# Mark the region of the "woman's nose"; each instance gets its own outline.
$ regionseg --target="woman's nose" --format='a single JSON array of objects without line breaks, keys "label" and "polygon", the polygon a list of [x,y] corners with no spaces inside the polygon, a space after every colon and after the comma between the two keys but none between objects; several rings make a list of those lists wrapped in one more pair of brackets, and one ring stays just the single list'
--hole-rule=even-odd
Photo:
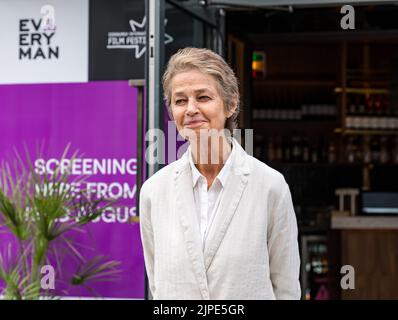
[{"label": "woman's nose", "polygon": [[194,101],[190,99],[188,101],[187,110],[186,108],[186,113],[187,115],[191,115],[197,113],[198,111],[197,105],[196,105],[195,101]]}]

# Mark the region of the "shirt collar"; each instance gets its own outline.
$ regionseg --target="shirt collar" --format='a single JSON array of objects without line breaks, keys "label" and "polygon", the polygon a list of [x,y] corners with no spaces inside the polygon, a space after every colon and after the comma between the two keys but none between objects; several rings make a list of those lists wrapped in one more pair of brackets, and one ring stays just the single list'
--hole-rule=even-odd
[{"label": "shirt collar", "polygon": [[[216,178],[217,179],[221,182],[222,186],[225,187],[228,175],[232,166],[234,157],[236,152],[236,148],[232,142],[231,145],[231,151],[227,159],[227,160],[221,170],[218,174]],[[192,180],[193,186],[194,188],[196,184],[200,177],[206,178],[199,172],[199,171],[194,164],[191,149],[189,146],[188,155],[189,161],[191,169],[192,175]]]}]

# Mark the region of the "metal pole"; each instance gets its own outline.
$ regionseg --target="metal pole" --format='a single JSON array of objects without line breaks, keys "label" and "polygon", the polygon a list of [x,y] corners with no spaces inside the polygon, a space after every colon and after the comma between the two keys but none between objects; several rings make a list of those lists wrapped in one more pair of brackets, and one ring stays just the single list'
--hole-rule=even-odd
[{"label": "metal pole", "polygon": [[[153,143],[155,138],[154,133],[154,129],[162,129],[163,109],[161,83],[161,75],[163,70],[164,60],[164,16],[165,0],[146,0],[145,4],[146,8],[146,18],[147,22],[146,31],[146,64],[145,68],[146,88],[146,97],[147,105],[146,116],[147,124],[146,129],[149,134],[145,136],[145,140]],[[155,163],[154,154],[148,153],[144,159],[147,166],[147,178],[151,177],[160,167],[160,163]],[[148,281],[146,273],[145,276],[145,298],[152,299],[150,291],[148,287]],[[157,150],[164,150],[164,146],[159,145]]]},{"label": "metal pole", "polygon": [[[147,128],[148,132],[148,140],[153,143],[155,140],[153,129],[162,129],[162,121],[163,109],[161,85],[161,75],[163,70],[164,60],[164,6],[164,0],[146,0],[147,32],[147,41],[146,62],[147,62],[146,73],[148,110],[147,115],[148,124]],[[155,163],[154,155],[148,153],[147,157],[148,169],[148,177],[152,176],[160,167],[160,163]],[[157,150],[162,151],[164,150],[164,146],[159,145]]]}]

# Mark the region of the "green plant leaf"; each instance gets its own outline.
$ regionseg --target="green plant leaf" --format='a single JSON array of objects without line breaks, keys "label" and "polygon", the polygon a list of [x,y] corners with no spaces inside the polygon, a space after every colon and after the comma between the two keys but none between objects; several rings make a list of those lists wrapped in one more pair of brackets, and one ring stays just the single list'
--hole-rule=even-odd
[{"label": "green plant leaf", "polygon": [[119,268],[120,262],[112,260],[107,260],[105,256],[100,255],[93,258],[80,266],[72,278],[70,282],[74,285],[80,285],[87,284],[87,282],[106,281],[112,281],[116,279],[120,272]]}]

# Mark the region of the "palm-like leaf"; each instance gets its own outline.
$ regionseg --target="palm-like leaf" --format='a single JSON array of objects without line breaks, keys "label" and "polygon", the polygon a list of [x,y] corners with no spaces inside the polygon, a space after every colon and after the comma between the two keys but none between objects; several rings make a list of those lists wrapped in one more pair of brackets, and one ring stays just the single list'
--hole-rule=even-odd
[{"label": "palm-like leaf", "polygon": [[[98,218],[105,210],[116,203],[117,199],[91,199],[86,190],[82,189],[78,192],[70,187],[72,183],[83,184],[88,177],[77,177],[72,181],[71,176],[68,170],[62,172],[59,166],[53,174],[38,174],[35,170],[28,151],[25,145],[26,161],[16,152],[17,160],[12,173],[9,165],[2,164],[0,168],[0,226],[5,227],[17,237],[19,245],[19,263],[12,263],[0,254],[0,277],[6,284],[3,294],[6,299],[37,299],[40,295],[39,271],[42,265],[46,263],[50,252],[56,252],[52,243],[57,239],[68,248],[67,252],[78,259],[80,266],[70,282],[74,285],[86,285],[87,282],[106,281],[113,281],[119,272],[118,268],[119,262],[106,260],[103,256],[96,257],[89,261],[85,260],[66,233],[72,230],[80,230],[84,226]],[[69,144],[59,161],[62,162],[67,157],[71,163],[77,157],[77,152],[68,158]],[[57,255],[55,260],[60,261]],[[4,231],[0,227],[0,232]]]},{"label": "palm-like leaf", "polygon": [[0,169],[1,173],[0,178],[0,224],[9,229],[19,240],[26,240],[29,236],[30,221],[27,217],[26,195],[22,182],[25,177],[24,175],[20,176],[19,181],[15,183],[11,172],[9,166],[3,163]]},{"label": "palm-like leaf", "polygon": [[31,282],[30,276],[24,274],[23,270],[24,265],[23,265],[21,257],[16,257],[12,255],[12,248],[10,243],[6,248],[4,253],[0,253],[0,279],[5,282],[5,287],[0,294],[2,296],[6,299],[16,300],[27,299],[38,299],[40,294],[40,286],[38,282]]},{"label": "palm-like leaf", "polygon": [[40,299],[40,282],[31,282],[29,276],[21,276],[20,272],[16,268],[9,273],[6,283],[6,286],[3,295],[5,299],[12,300],[20,300],[24,299],[27,300]]},{"label": "palm-like leaf", "polygon": [[114,281],[120,272],[120,271],[117,267],[121,264],[117,261],[109,261],[103,256],[97,256],[92,259],[84,264],[80,266],[75,274],[72,278],[71,283],[74,285],[80,285],[87,284],[87,282],[108,281]]}]

